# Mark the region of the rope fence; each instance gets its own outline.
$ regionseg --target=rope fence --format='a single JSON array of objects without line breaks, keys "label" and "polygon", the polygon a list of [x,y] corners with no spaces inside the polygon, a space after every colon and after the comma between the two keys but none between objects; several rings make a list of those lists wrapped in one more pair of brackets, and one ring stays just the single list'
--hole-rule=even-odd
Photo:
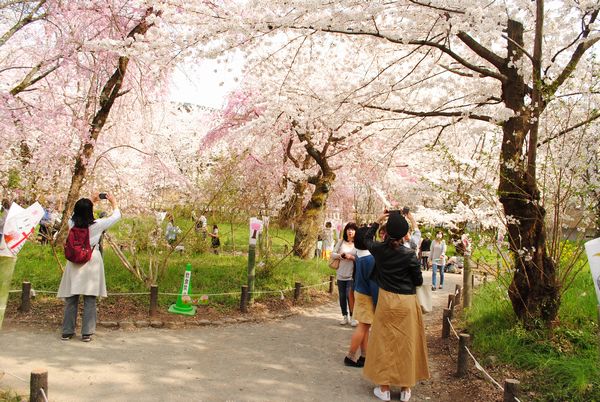
[{"label": "rope fence", "polygon": [[[282,289],[268,290],[257,290],[250,292],[245,285],[240,291],[213,293],[197,293],[187,294],[190,298],[195,297],[235,296],[240,296],[240,308],[243,312],[247,312],[247,305],[251,295],[261,295],[276,294],[280,295],[282,300],[285,298],[284,292],[293,292],[293,297],[294,301],[298,300],[301,294],[302,289],[309,289],[329,285],[328,293],[333,293],[333,286],[334,276],[330,276],[328,281],[324,281],[319,283],[308,285],[303,285],[299,282],[296,282],[294,287],[290,287]],[[158,311],[158,296],[181,296],[181,293],[165,292],[159,292],[157,285],[152,285],[149,292],[129,292],[119,293],[113,292],[106,294],[114,297],[123,296],[150,296],[150,316],[155,315]],[[9,293],[21,293],[21,304],[19,308],[19,312],[29,312],[31,303],[30,299],[38,294],[58,294],[58,291],[38,290],[34,290],[29,282],[22,282],[22,289],[17,289],[9,290]]]},{"label": "rope fence", "polygon": [[470,350],[468,346],[470,339],[470,335],[462,333],[458,333],[452,324],[452,320],[454,312],[454,308],[461,296],[461,287],[458,284],[454,293],[449,295],[447,308],[443,310],[442,333],[442,338],[448,338],[451,331],[459,342],[459,346],[457,364],[457,375],[461,377],[467,374],[467,368],[468,356],[473,361],[474,367],[483,373],[488,380],[504,393],[504,401],[511,401],[522,402],[517,398],[518,392],[519,381],[512,379],[506,379],[504,387],[490,375],[478,361]]}]

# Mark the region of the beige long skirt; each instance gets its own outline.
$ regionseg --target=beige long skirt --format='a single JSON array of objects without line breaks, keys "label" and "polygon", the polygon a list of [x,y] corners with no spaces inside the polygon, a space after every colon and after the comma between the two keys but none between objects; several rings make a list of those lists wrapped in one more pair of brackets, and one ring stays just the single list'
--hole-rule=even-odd
[{"label": "beige long skirt", "polygon": [[403,387],[411,387],[421,380],[429,378],[427,350],[425,333],[421,310],[416,295],[402,295],[388,292],[380,288],[379,296],[368,344],[368,353],[363,372],[364,376],[377,385],[391,385]]}]

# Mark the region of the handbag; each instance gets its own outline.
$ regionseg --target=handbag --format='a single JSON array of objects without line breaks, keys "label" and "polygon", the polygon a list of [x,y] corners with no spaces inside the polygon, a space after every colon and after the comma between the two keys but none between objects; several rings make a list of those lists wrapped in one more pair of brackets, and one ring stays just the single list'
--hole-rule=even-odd
[{"label": "handbag", "polygon": [[342,260],[338,259],[334,259],[333,257],[330,257],[328,264],[329,267],[335,270],[337,270],[339,267],[340,261]]},{"label": "handbag", "polygon": [[430,290],[427,286],[416,286],[416,295],[419,303],[421,307],[422,313],[426,314],[432,311],[432,298]]},{"label": "handbag", "polygon": [[328,262],[328,266],[336,271],[339,267],[340,263],[341,260],[333,257],[333,253],[338,253],[340,249],[342,244],[342,240],[340,239],[335,246],[333,251],[330,257]]}]

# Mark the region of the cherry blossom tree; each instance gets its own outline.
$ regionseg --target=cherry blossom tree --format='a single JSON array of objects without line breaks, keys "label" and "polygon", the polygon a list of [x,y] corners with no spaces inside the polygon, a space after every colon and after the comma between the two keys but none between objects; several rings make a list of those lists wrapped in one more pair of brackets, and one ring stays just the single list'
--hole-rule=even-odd
[{"label": "cherry blossom tree", "polygon": [[[559,99],[569,95],[562,90],[568,82],[578,80],[589,61],[590,51],[598,41],[598,4],[594,1],[567,2],[538,0],[534,2],[517,0],[507,3],[488,3],[456,1],[424,2],[409,0],[398,2],[367,2],[342,1],[335,4],[293,1],[266,4],[260,1],[245,3],[242,10],[231,4],[215,12],[229,24],[244,24],[236,29],[238,44],[264,36],[279,47],[277,53],[286,55],[287,62],[271,67],[287,71],[276,90],[293,87],[293,77],[307,77],[307,69],[314,69],[320,52],[346,55],[344,65],[319,64],[319,71],[337,71],[337,78],[327,88],[329,94],[345,95],[343,103],[358,105],[365,109],[420,120],[420,125],[436,132],[432,145],[442,139],[447,128],[466,119],[487,123],[501,130],[500,167],[498,194],[507,218],[510,247],[514,254],[515,274],[509,292],[515,313],[528,325],[534,326],[541,322],[550,325],[556,318],[560,301],[556,262],[547,253],[546,211],[541,203],[538,182],[538,144],[542,141],[539,128],[546,117],[547,108]],[[594,122],[600,114],[592,109],[578,121],[556,133],[559,137],[577,128]],[[572,96],[588,98],[596,96],[591,91],[584,91]],[[295,86],[284,93],[286,97],[293,91],[306,92],[305,88]],[[264,65],[272,63],[273,55],[263,55]],[[266,66],[260,73],[270,74]],[[261,10],[252,15],[246,10]],[[250,33],[240,39],[243,31]]]}]

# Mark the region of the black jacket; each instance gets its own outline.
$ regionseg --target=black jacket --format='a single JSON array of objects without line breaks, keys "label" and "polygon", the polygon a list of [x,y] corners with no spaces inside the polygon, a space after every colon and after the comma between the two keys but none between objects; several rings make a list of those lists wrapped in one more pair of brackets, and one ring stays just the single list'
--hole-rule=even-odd
[{"label": "black jacket", "polygon": [[415,287],[423,285],[423,280],[419,263],[413,250],[404,246],[394,249],[386,242],[378,242],[373,240],[379,226],[378,224],[373,224],[365,236],[365,243],[368,249],[375,259],[375,266],[372,277],[378,284],[380,288],[393,293],[400,294],[416,294]]}]

